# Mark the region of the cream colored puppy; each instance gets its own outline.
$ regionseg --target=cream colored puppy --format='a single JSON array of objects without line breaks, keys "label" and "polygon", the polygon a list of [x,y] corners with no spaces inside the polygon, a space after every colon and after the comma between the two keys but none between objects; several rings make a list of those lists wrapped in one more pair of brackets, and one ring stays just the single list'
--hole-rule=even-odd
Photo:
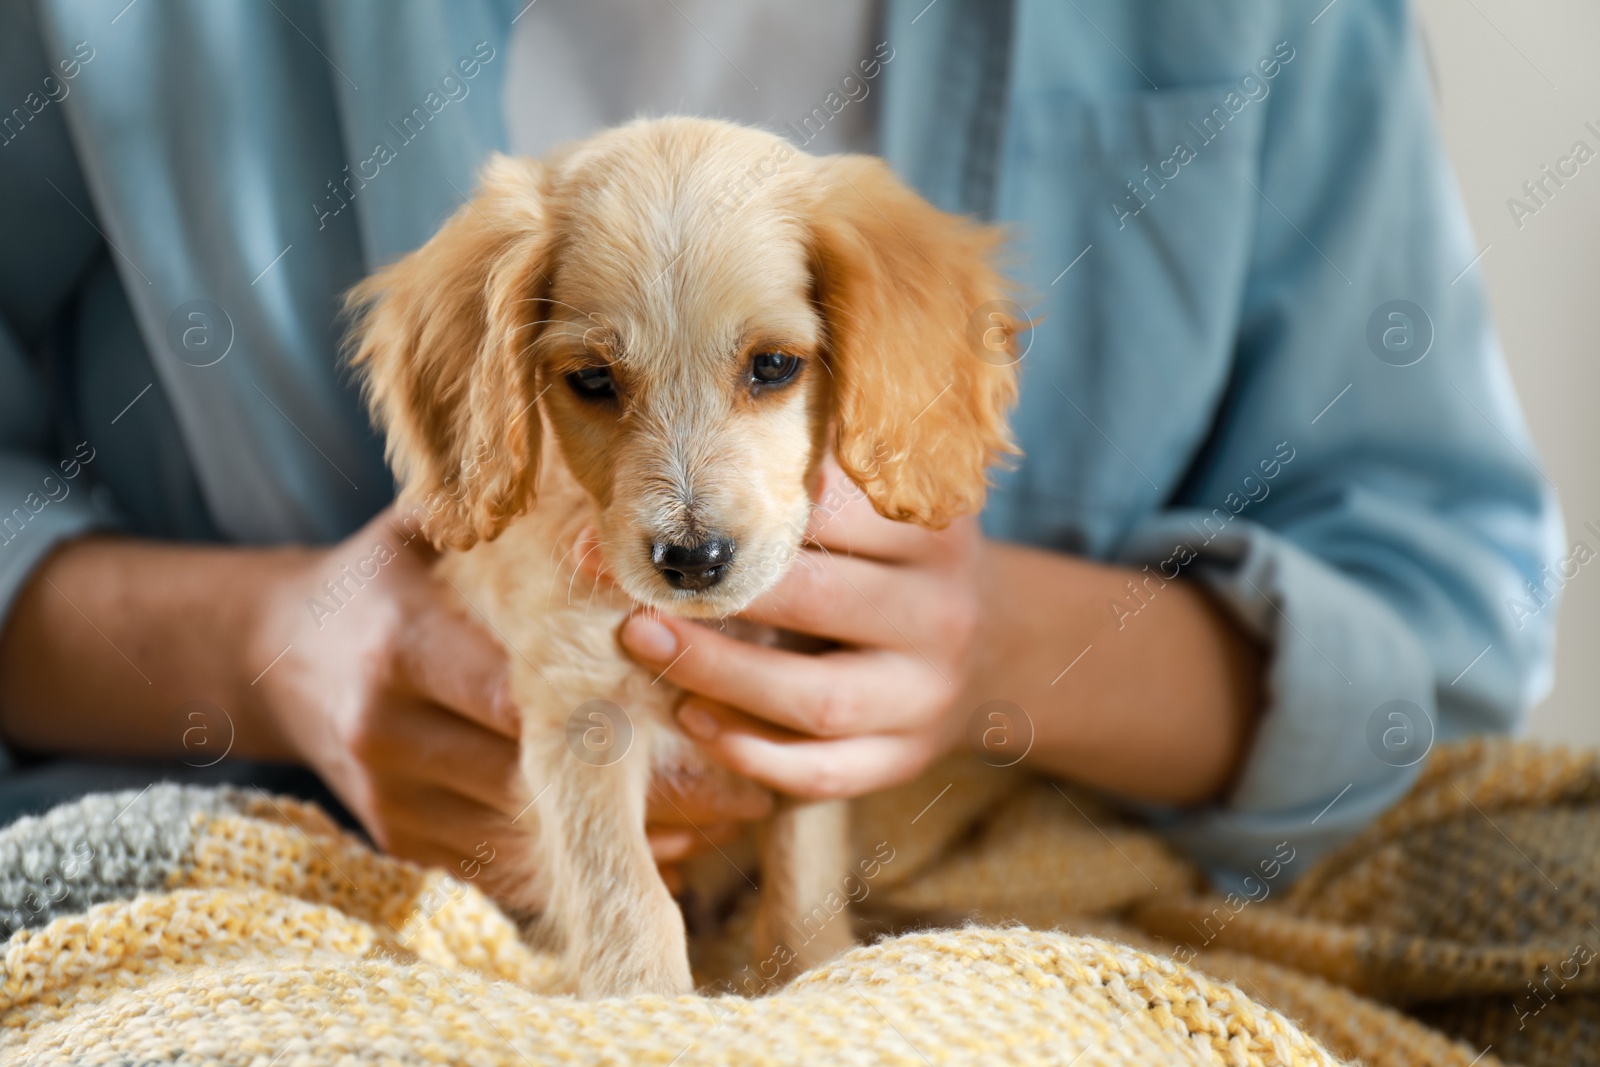
[{"label": "cream colored puppy", "polygon": [[[541,918],[546,937],[563,950],[576,988],[586,996],[690,990],[683,919],[654,865],[644,831],[646,794],[653,773],[718,774],[677,729],[672,710],[681,694],[624,658],[615,634],[630,611],[649,610],[713,619],[736,613],[780,578],[802,545],[821,459],[829,448],[883,516],[936,527],[982,506],[987,468],[1011,448],[1004,416],[1016,393],[1010,353],[1017,323],[988,309],[1006,295],[991,260],[1000,240],[993,230],[931,208],[872,157],[807,157],[768,133],[721,122],[677,118],[631,123],[570,147],[545,162],[495,157],[482,172],[480,190],[427,244],[356,288],[353,357],[407,501],[429,503],[423,530],[445,552],[438,571],[507,644],[520,708],[529,845],[504,902]],[[782,803],[766,831],[758,952],[804,970],[849,943],[847,921],[785,954],[784,931],[840,886],[851,864],[842,804]],[[595,525],[618,586],[595,586],[569,558],[578,533]]]}]

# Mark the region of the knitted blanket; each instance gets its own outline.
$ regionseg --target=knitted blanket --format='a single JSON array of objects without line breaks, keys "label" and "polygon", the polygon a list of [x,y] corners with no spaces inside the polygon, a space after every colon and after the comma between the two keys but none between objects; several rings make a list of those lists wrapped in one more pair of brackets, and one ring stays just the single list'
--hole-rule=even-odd
[{"label": "knitted blanket", "polygon": [[[0,977],[0,1062],[7,1064],[218,1064],[265,1067],[311,1064],[1027,1064],[1432,1065],[1536,1067],[1600,1062],[1600,756],[1483,740],[1437,750],[1410,795],[1360,837],[1286,887],[1293,848],[1264,861],[1249,897],[1209,895],[1198,874],[1158,839],[1070,788],[969,763],[947,763],[914,785],[861,802],[856,819],[862,862],[844,887],[868,943],[768,996],[745,997],[747,898],[690,902],[697,972],[709,995],[582,1002],[563,994],[562,976],[472,884],[478,869],[427,870],[374,853],[313,807],[254,791],[157,786],[140,793],[91,796],[0,831],[0,918],[11,930]],[[845,913],[820,901],[816,923]]]}]

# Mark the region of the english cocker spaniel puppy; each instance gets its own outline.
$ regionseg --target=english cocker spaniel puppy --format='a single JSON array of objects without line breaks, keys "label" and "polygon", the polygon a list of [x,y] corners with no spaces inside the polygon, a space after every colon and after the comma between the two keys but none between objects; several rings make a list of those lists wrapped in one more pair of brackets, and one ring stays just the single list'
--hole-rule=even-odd
[{"label": "english cocker spaniel puppy", "polygon": [[[678,729],[672,712],[680,695],[623,656],[615,634],[629,613],[641,609],[709,619],[730,617],[779,580],[801,548],[823,457],[829,451],[882,515],[935,528],[982,507],[989,467],[1011,449],[1005,417],[1014,396],[1015,322],[997,311],[1007,287],[994,266],[998,232],[931,207],[869,156],[808,157],[769,133],[714,121],[670,117],[613,128],[543,160],[496,157],[483,168],[479,191],[423,246],[356,287],[351,352],[407,502],[429,501],[422,529],[444,552],[437,569],[509,646],[514,695],[522,710],[527,844],[516,879],[501,882],[504,904],[539,918],[544,939],[560,948],[582,996],[691,990],[683,917],[654,864],[643,827],[652,774],[719,774]],[[765,829],[756,951],[770,959],[798,920],[838,887],[851,867],[844,805],[782,801]],[[588,526],[597,528],[615,584],[594,582],[570,563],[574,540]],[[790,973],[822,961],[850,942],[848,922],[784,954]],[[587,757],[579,735],[597,727],[625,733],[602,759]]]}]

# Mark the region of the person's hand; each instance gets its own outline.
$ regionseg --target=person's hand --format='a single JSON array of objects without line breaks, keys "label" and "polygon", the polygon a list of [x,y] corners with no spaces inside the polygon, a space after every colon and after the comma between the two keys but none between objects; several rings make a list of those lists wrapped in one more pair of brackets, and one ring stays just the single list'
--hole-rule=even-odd
[{"label": "person's hand", "polygon": [[773,805],[772,793],[754,783],[739,779],[712,780],[704,775],[691,778],[658,776],[647,795],[646,828],[652,852],[669,889],[675,894],[682,888],[678,864],[704,851],[730,843],[744,833],[748,823],[770,815]]},{"label": "person's hand", "polygon": [[838,642],[839,648],[815,656],[752,645],[688,620],[636,614],[620,632],[624,646],[635,659],[690,692],[677,711],[681,725],[720,764],[786,794],[807,798],[853,797],[908,781],[962,741],[963,726],[958,702],[969,678],[980,614],[978,570],[984,541],[975,519],[964,519],[939,532],[881,518],[829,459],[819,499],[843,503],[814,510],[806,547],[782,580],[743,614],[753,621]]},{"label": "person's hand", "polygon": [[275,659],[253,686],[290,748],[321,777],[382,848],[408,859],[457,871],[459,864],[499,852],[525,799],[518,767],[519,716],[510,695],[508,657],[496,639],[458,607],[448,587],[430,575],[433,552],[388,509],[340,544],[307,554],[303,565],[286,576],[267,607],[255,645],[260,663]]},{"label": "person's hand", "polygon": [[[285,579],[271,600],[256,641],[258,662],[273,661],[253,687],[290,748],[317,772],[381,847],[406,858],[459,871],[496,873],[491,860],[509,836],[533,830],[531,818],[519,827],[513,823],[528,802],[517,758],[521,718],[510,694],[508,657],[503,647],[430,572],[436,554],[398,522],[390,508],[338,546],[311,553]],[[733,837],[740,823],[770,811],[771,795],[754,786],[732,791],[692,780],[659,783],[651,791],[648,830],[657,860],[668,865]]]}]

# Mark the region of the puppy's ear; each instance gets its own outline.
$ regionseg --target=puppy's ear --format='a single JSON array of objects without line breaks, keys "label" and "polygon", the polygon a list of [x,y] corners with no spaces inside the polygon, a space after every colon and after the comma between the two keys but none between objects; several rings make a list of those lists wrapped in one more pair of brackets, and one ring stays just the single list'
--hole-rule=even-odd
[{"label": "puppy's ear", "polygon": [[818,298],[827,326],[837,425],[836,454],[841,466],[885,517],[939,528],[956,516],[981,509],[986,489],[986,469],[1016,449],[1009,436],[1005,415],[1015,399],[1016,332],[1025,326],[1007,313],[1006,284],[992,263],[1002,239],[997,230],[935,209],[898,180],[879,159],[861,156],[838,156],[818,160],[819,193],[812,225]]},{"label": "puppy's ear", "polygon": [[436,546],[464,550],[480,540],[491,540],[533,504],[540,447],[540,422],[536,408],[536,371],[528,349],[546,290],[551,231],[547,209],[547,171],[538,162],[495,156],[480,173],[480,190],[422,247],[362,282],[346,298],[356,318],[350,339],[351,364],[361,373],[369,411],[387,436],[386,455],[402,485],[401,500],[423,511],[422,529]]}]

